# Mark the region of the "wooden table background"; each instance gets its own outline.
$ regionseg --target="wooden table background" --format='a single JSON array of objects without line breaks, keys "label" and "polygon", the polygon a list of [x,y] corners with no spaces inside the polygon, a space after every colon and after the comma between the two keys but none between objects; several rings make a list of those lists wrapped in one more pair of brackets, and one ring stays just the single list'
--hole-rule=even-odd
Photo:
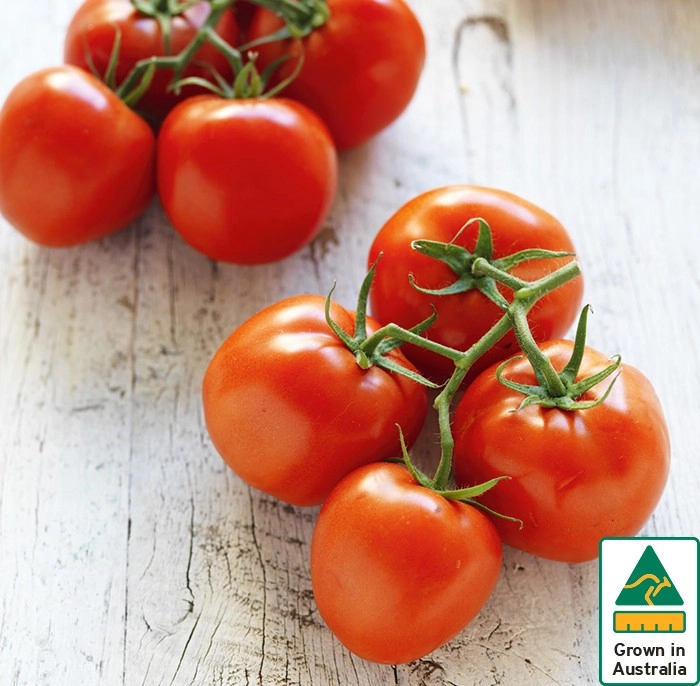
[{"label": "wooden table background", "polygon": [[[309,545],[316,511],[290,508],[249,489],[227,470],[208,442],[200,405],[200,381],[209,359],[227,334],[256,310],[284,296],[304,292],[326,293],[336,278],[338,300],[352,306],[372,238],[388,216],[412,196],[440,185],[464,182],[496,186],[518,193],[557,215],[573,235],[586,280],[586,301],[593,305],[589,342],[643,369],[657,387],[670,425],[674,459],[668,489],[644,534],[698,536],[700,331],[700,2],[687,0],[411,0],[427,35],[428,59],[418,94],[402,118],[372,142],[342,155],[340,192],[326,227],[313,245],[281,263],[249,269],[213,263],[191,250],[171,230],[156,202],[142,219],[111,238],[71,250],[46,250],[31,244],[0,220],[0,686],[178,685],[423,686],[594,684],[598,682],[598,563],[564,566],[506,549],[502,576],[490,603],[460,636],[424,660],[398,667],[377,666],[353,657],[332,638],[315,610],[308,572]],[[62,36],[78,0],[38,0],[5,7],[0,32],[0,99],[28,72],[61,61]],[[422,459],[431,459],[433,435],[420,443]]]}]

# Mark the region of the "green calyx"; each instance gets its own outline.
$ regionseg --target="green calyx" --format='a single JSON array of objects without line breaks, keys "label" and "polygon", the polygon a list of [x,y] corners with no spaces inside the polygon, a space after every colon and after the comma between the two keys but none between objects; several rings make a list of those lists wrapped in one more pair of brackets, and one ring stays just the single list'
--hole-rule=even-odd
[{"label": "green calyx", "polygon": [[[292,55],[287,55],[260,72],[255,67],[256,54],[248,51],[255,45],[288,38],[303,38],[326,23],[331,15],[326,0],[249,0],[253,4],[270,10],[282,18],[286,24],[281,31],[244,46],[233,46],[217,33],[216,26],[224,13],[234,6],[236,0],[208,0],[210,11],[207,19],[187,46],[179,54],[171,54],[172,19],[198,4],[199,0],[130,0],[134,7],[143,15],[154,18],[160,26],[165,46],[165,56],[147,58],[137,63],[121,84],[115,84],[114,75],[119,57],[121,36],[117,32],[108,71],[103,80],[126,104],[133,108],[148,89],[157,69],[170,69],[173,74],[169,89],[177,94],[184,85],[196,85],[223,98],[249,99],[276,96],[297,76],[303,64],[303,55],[297,59],[293,73],[273,88],[267,89],[272,75]],[[182,78],[186,68],[194,62],[197,51],[206,42],[226,57],[235,75],[233,83],[228,82],[211,65],[201,64],[211,78],[193,77]]]},{"label": "green calyx", "polygon": [[[395,359],[388,357],[388,353],[406,342],[406,338],[391,336],[391,327],[384,327],[368,337],[367,324],[367,310],[369,293],[376,269],[376,262],[370,269],[364,279],[359,292],[355,316],[355,328],[352,336],[343,330],[332,318],[330,312],[331,298],[335,284],[326,298],[325,309],[326,321],[335,334],[355,357],[358,364],[363,370],[375,366],[409,378],[416,382],[429,387],[437,386],[418,373],[398,363]],[[401,331],[423,341],[421,336],[435,321],[435,314],[410,329]]]},{"label": "green calyx", "polygon": [[[248,61],[244,62],[243,56],[234,48],[228,46],[228,58],[233,67],[235,77],[232,84],[223,78],[216,70],[209,69],[213,82],[201,77],[188,77],[179,79],[172,84],[172,90],[179,89],[187,85],[194,85],[225,99],[249,99],[262,97],[269,77],[267,73],[260,74],[255,65],[255,55],[250,55]],[[216,42],[218,38],[213,38],[211,42]]]},{"label": "green calyx", "polygon": [[448,489],[437,482],[437,478],[431,478],[415,466],[410,457],[400,425],[399,432],[403,463],[418,484],[435,492],[448,500],[462,502],[477,507],[490,514],[502,519],[518,523],[522,526],[521,520],[506,515],[489,508],[477,499],[482,495],[496,486],[500,481],[511,479],[507,476],[502,476],[474,486],[456,489]]},{"label": "green calyx", "polygon": [[[420,253],[444,263],[454,272],[456,278],[449,286],[439,289],[431,289],[423,288],[410,277],[412,286],[421,292],[437,296],[447,296],[474,290],[478,290],[502,309],[508,308],[508,302],[497,287],[497,280],[487,273],[476,274],[474,267],[476,260],[480,259],[487,262],[501,274],[506,273],[519,264],[529,260],[572,256],[571,253],[534,249],[528,249],[497,259],[493,259],[493,245],[491,228],[483,218],[473,218],[466,222],[449,243],[426,240],[414,240],[411,246]],[[455,243],[461,234],[475,222],[479,225],[476,244],[473,252]],[[521,287],[526,283],[512,276],[512,283],[505,284],[514,289]]]},{"label": "green calyx", "polygon": [[105,73],[101,75],[94,62],[86,43],[84,47],[86,63],[93,76],[100,80],[122,100],[128,107],[134,107],[150,86],[157,68],[157,58],[150,58],[139,63],[139,69],[135,68],[122,84],[117,84],[116,73],[121,47],[122,35],[119,27],[114,25],[115,35]]},{"label": "green calyx", "polygon": [[[170,38],[172,23],[172,18],[181,14],[197,4],[196,0],[130,0],[135,8],[142,14],[153,18],[158,21],[163,37],[166,55],[159,57],[155,56],[139,61],[120,85],[105,77],[105,82],[127,105],[134,108],[148,88],[157,69],[170,69],[174,73],[169,89],[176,93],[188,79],[182,79],[182,75],[189,64],[193,62],[195,54],[204,43],[210,43],[223,53],[232,64],[240,65],[240,53],[217,34],[215,28],[224,13],[234,4],[235,0],[209,0],[210,11],[206,20],[186,47],[177,55],[170,54]],[[119,56],[121,35],[117,32],[107,73],[113,75]],[[192,79],[198,83],[213,85],[204,79]],[[214,69],[209,70],[216,76]]]},{"label": "green calyx", "polygon": [[279,31],[269,36],[260,39],[254,43],[250,43],[245,47],[251,47],[262,43],[283,40],[290,38],[303,38],[324,25],[330,17],[330,11],[327,5],[327,0],[250,0],[253,4],[267,9],[276,14],[284,20],[285,26]]},{"label": "green calyx", "polygon": [[[610,364],[599,372],[583,379],[577,380],[586,345],[587,323],[590,306],[586,305],[583,309],[579,318],[571,357],[560,373],[555,370],[547,357],[536,345],[529,335],[529,328],[526,332],[516,325],[516,332],[522,349],[530,362],[538,382],[532,385],[518,383],[507,379],[504,375],[507,366],[514,358],[501,363],[496,372],[499,382],[511,389],[525,396],[518,409],[531,405],[538,405],[548,408],[556,408],[567,411],[586,410],[601,404],[606,400],[618,376],[621,363],[621,356],[614,356]],[[615,373],[619,371],[612,379],[605,391],[600,397],[590,400],[581,399],[589,390]]]},{"label": "green calyx", "polygon": [[180,15],[198,3],[198,0],[189,0],[185,1],[175,0],[131,0],[132,5],[143,15],[151,17],[157,21],[160,27],[166,54],[170,54],[172,26],[172,21],[173,17]]}]

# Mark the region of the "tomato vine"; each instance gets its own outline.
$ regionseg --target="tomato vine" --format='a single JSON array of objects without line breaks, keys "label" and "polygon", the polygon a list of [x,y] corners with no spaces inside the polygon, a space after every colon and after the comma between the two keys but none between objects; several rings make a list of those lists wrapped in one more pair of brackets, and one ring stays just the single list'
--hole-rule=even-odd
[{"label": "tomato vine", "polygon": [[[437,384],[418,373],[386,359],[385,353],[405,343],[410,343],[444,356],[454,363],[454,371],[435,398],[434,407],[438,414],[441,450],[440,459],[434,475],[430,477],[419,470],[412,462],[404,445],[403,457],[407,467],[418,483],[448,498],[479,505],[475,498],[497,484],[499,478],[471,488],[451,488],[454,442],[451,419],[453,402],[469,371],[476,361],[496,344],[512,328],[540,377],[550,382],[550,392],[565,396],[564,382],[571,374],[566,370],[563,381],[539,350],[530,330],[527,314],[541,298],[580,275],[580,267],[576,259],[534,281],[527,281],[509,274],[509,269],[523,261],[573,255],[559,251],[528,249],[497,259],[493,258],[491,228],[483,218],[468,220],[463,228],[474,222],[479,223],[479,233],[474,253],[454,244],[431,241],[414,241],[413,248],[431,257],[450,263],[458,277],[453,284],[437,291],[422,290],[408,274],[413,287],[438,296],[447,296],[471,288],[477,289],[501,308],[503,315],[480,339],[466,350],[460,351],[428,339],[422,336],[435,321],[436,314],[408,329],[393,323],[386,324],[368,338],[363,326],[376,263],[371,266],[360,289],[357,304],[357,324],[354,336],[350,336],[333,321],[329,314],[331,291],[328,295],[326,309],[328,324],[355,356],[359,365],[364,369],[376,365],[406,376],[431,388],[439,388]],[[572,393],[600,382],[597,374],[585,383],[569,384],[567,392]],[[497,288],[499,283],[513,290],[512,301],[508,301]],[[581,346],[585,341],[585,326],[580,327]],[[574,403],[570,409],[581,408],[581,404]]]},{"label": "tomato vine", "polygon": [[[244,51],[254,45],[235,47],[228,42],[216,31],[216,27],[224,13],[236,4],[236,0],[207,0],[210,10],[208,17],[185,48],[179,54],[149,57],[138,61],[120,85],[108,83],[122,100],[133,108],[147,89],[154,71],[158,69],[169,69],[174,72],[170,87],[175,93],[186,83],[201,85],[229,98],[258,97],[262,95],[263,87],[272,71],[277,68],[277,64],[268,70],[265,78],[259,79],[251,86],[250,81],[255,55],[250,53],[250,61],[246,62]],[[251,4],[271,10],[284,20],[284,28],[264,40],[282,40],[288,38],[302,38],[324,25],[330,16],[326,0],[302,0],[295,2],[288,0],[250,0]],[[228,84],[212,67],[208,68],[216,82],[216,86],[200,76],[182,80],[183,72],[192,62],[197,52],[205,43],[209,43],[225,56],[234,71],[235,84]],[[172,0],[130,0],[140,12],[157,20],[160,25],[168,54],[170,27],[173,17],[183,13],[197,3]],[[110,76],[114,74],[114,66],[118,60],[120,38],[117,32],[108,72]],[[287,80],[268,94],[268,98],[281,91],[287,84]]]}]

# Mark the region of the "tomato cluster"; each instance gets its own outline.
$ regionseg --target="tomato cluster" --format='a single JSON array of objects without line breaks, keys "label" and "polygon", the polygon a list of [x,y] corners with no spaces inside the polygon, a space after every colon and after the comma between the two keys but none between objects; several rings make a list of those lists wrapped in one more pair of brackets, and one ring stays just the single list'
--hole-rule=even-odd
[{"label": "tomato cluster", "polygon": [[[569,234],[553,216],[517,195],[490,188],[453,185],[423,193],[399,209],[377,233],[369,252],[369,270],[352,313],[330,299],[308,295],[289,298],[260,311],[231,334],[211,360],[203,381],[203,410],[211,440],[227,464],[248,484],[296,506],[322,504],[313,534],[310,564],[312,586],[320,615],[342,643],[359,656],[380,663],[406,662],[426,655],[462,630],[486,603],[500,575],[503,543],[553,561],[580,562],[596,558],[601,537],[635,535],[651,515],[663,492],[669,469],[669,439],[663,413],[651,383],[636,369],[585,345],[588,308],[581,309],[583,283]],[[409,450],[424,426],[431,387],[439,419],[441,456],[433,477],[414,466]],[[558,338],[566,334],[581,310],[574,340]]]},{"label": "tomato cluster", "polygon": [[173,228],[194,248],[212,259],[239,264],[261,264],[285,258],[309,243],[319,232],[332,207],[338,182],[338,150],[363,143],[397,118],[410,102],[422,69],[426,45],[419,22],[403,0],[246,0],[211,0],[183,3],[148,0],[85,0],[71,19],[65,38],[65,65],[48,68],[23,79],[8,96],[0,113],[0,211],[17,230],[43,246],[70,246],[97,239],[120,229],[140,215],[157,194]]},{"label": "tomato cluster", "polygon": [[[249,485],[295,506],[321,505],[311,545],[310,573],[318,611],[339,640],[359,657],[382,663],[408,662],[428,654],[461,631],[484,606],[497,582],[502,564],[502,543],[554,561],[579,562],[596,558],[601,537],[635,535],[651,515],[662,494],[669,470],[669,438],[661,406],[649,381],[637,370],[586,346],[587,307],[581,311],[583,284],[570,235],[556,218],[523,198],[492,188],[456,185],[423,192],[398,210],[377,233],[368,253],[368,271],[353,312],[320,295],[291,296],[256,313],[225,340],[208,365],[201,387],[204,416],[211,441],[228,466]],[[0,211],[21,232],[43,246],[69,246],[103,237],[135,219],[157,194],[174,228],[197,250],[215,260],[252,265],[285,258],[314,239],[333,203],[338,175],[337,150],[362,143],[397,118],[414,94],[426,50],[421,26],[403,0],[221,0],[180,4],[141,0],[86,0],[76,13],[66,34],[65,63],[28,76],[10,93],[0,113]],[[415,466],[409,451],[424,430],[431,399],[438,416],[440,454],[432,476]],[[563,339],[579,315],[574,340]]]}]

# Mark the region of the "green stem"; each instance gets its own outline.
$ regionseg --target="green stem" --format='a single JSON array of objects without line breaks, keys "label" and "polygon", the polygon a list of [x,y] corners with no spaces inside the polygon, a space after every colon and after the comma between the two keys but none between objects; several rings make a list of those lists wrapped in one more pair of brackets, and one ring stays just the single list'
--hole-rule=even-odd
[{"label": "green stem", "polygon": [[[499,321],[478,341],[458,357],[453,373],[444,388],[435,399],[434,406],[438,413],[441,448],[441,457],[433,479],[436,490],[446,490],[452,476],[454,441],[451,424],[451,410],[454,398],[468,372],[476,361],[491,348],[512,328],[520,345],[530,348],[534,345],[533,355],[538,354],[544,358],[541,364],[542,368],[549,367],[557,381],[549,378],[549,370],[545,375],[554,388],[558,382],[562,387],[562,394],[567,392],[548,358],[539,350],[533,338],[527,320],[527,314],[537,301],[544,296],[580,274],[579,264],[573,261],[532,283],[517,279],[521,286],[514,291],[514,298]],[[484,271],[496,281],[512,287],[516,285],[515,277],[496,268],[483,258],[478,258],[474,261],[473,270],[477,272]]]},{"label": "green stem", "polygon": [[530,286],[531,284],[505,271],[499,269],[486,259],[482,257],[476,257],[473,262],[472,271],[473,276],[478,277],[483,277],[487,276],[510,288],[515,291]]},{"label": "green stem", "polygon": [[[131,93],[142,79],[147,69],[152,68],[160,69],[167,68],[174,70],[174,81],[178,81],[183,72],[201,46],[206,42],[212,40],[212,36],[216,33],[214,28],[227,8],[232,6],[236,0],[211,0],[210,4],[211,8],[210,13],[205,22],[187,46],[178,55],[147,58],[136,63],[131,71],[114,92],[122,99],[128,98]],[[235,51],[236,50],[223,41],[227,50]],[[223,45],[219,43],[218,48],[223,49]]]},{"label": "green stem", "polygon": [[[169,55],[169,28],[172,17],[181,13],[195,4],[195,0],[180,2],[176,0],[131,0],[134,7],[144,14],[153,17],[160,23],[166,48],[166,56],[148,58],[137,62],[122,83],[114,90],[119,97],[134,107],[142,93],[139,84],[143,82],[144,76],[149,69],[171,69],[173,73],[172,83],[179,87],[184,72],[203,43],[210,43],[226,57],[237,76],[244,68],[241,51],[232,46],[217,33],[215,28],[224,12],[238,0],[209,0],[210,12],[205,22],[187,46],[177,55]],[[327,22],[330,14],[325,0],[249,0],[255,5],[268,9],[283,18],[286,24],[284,37],[304,37]],[[214,75],[220,87],[211,89],[225,97],[236,97],[237,87],[221,87],[220,78]],[[243,97],[248,97],[249,89],[245,88]],[[252,93],[249,97],[258,97],[260,93]]]},{"label": "green stem", "polygon": [[565,396],[568,392],[565,385],[549,359],[540,349],[533,336],[527,320],[527,314],[537,301],[544,296],[580,274],[580,269],[578,263],[572,261],[555,271],[515,291],[513,300],[508,310],[515,335],[521,349],[532,365],[535,374],[539,382],[553,398]]},{"label": "green stem", "polygon": [[445,490],[449,483],[452,473],[454,442],[451,426],[451,410],[454,398],[473,364],[505,335],[511,327],[511,322],[508,316],[504,315],[484,336],[467,350],[459,355],[453,372],[442,391],[436,397],[433,405],[438,414],[441,450],[440,460],[433,481],[437,490]]},{"label": "green stem", "polygon": [[[372,265],[363,282],[358,299],[355,332],[353,337],[341,329],[330,317],[330,293],[326,301],[326,320],[339,338],[354,353],[363,369],[376,365],[407,376],[424,385],[435,387],[429,380],[384,357],[385,353],[404,343],[412,344],[450,359],[454,364],[454,371],[432,404],[438,415],[441,450],[440,460],[432,478],[420,471],[412,464],[402,439],[402,450],[405,463],[418,482],[450,498],[469,500],[470,489],[447,490],[453,476],[454,441],[451,416],[454,399],[475,362],[496,345],[512,328],[521,348],[552,395],[566,396],[567,391],[564,382],[554,369],[549,360],[539,349],[530,330],[527,314],[541,298],[580,275],[579,265],[573,260],[535,281],[529,282],[513,276],[506,270],[509,263],[495,264],[484,257],[478,256],[471,260],[470,273],[460,274],[460,279],[483,279],[489,281],[491,290],[500,297],[485,292],[503,311],[503,315],[483,336],[465,351],[459,351],[429,339],[423,335],[435,319],[437,313],[409,330],[394,323],[387,324],[367,338],[365,315],[370,290],[377,263]],[[512,301],[508,302],[497,289],[498,283],[514,290]],[[440,252],[439,259],[446,261],[452,257],[445,252],[443,245],[434,249]],[[420,246],[422,252],[433,252],[433,245],[423,241]],[[585,328],[585,318],[579,328]],[[485,484],[485,489],[494,484]]]},{"label": "green stem", "polygon": [[[553,394],[566,395],[565,386],[548,359],[538,348],[528,324],[527,314],[539,299],[581,274],[579,266],[574,260],[533,282],[524,281],[495,266],[486,259],[479,257],[474,260],[472,268],[475,277],[486,276],[513,289],[513,301],[503,306],[504,314],[485,334],[466,351],[458,351],[393,323],[383,326],[367,339],[357,334],[351,341],[357,346],[354,350],[365,360],[373,360],[387,338],[413,344],[452,360],[456,367],[442,390],[436,397],[433,405],[438,413],[441,453],[440,460],[433,478],[425,477],[425,481],[438,491],[446,491],[452,477],[454,442],[451,425],[451,410],[455,396],[472,366],[512,328],[523,351],[533,363],[533,368],[542,370],[542,381]],[[357,311],[363,311],[375,269],[374,264],[363,283]]]},{"label": "green stem", "polygon": [[368,358],[372,356],[386,338],[395,338],[407,343],[412,343],[420,347],[450,359],[456,363],[463,357],[463,353],[454,349],[436,342],[428,339],[421,335],[412,332],[396,324],[392,323],[384,326],[379,329],[362,343],[361,348]]},{"label": "green stem", "polygon": [[324,24],[328,20],[330,13],[325,0],[250,0],[253,4],[271,11],[284,19],[289,32],[289,36],[299,38],[307,35]]},{"label": "green stem", "polygon": [[307,19],[311,14],[310,10],[302,3],[295,2],[291,0],[252,0],[253,4],[271,11],[285,18],[296,18],[302,20]]},{"label": "green stem", "polygon": [[144,72],[143,76],[137,85],[128,93],[123,97],[123,101],[127,106],[132,108],[136,106],[141,97],[146,93],[152,81],[156,70],[152,63]]},{"label": "green stem", "polygon": [[439,430],[441,441],[441,458],[432,482],[436,490],[445,490],[451,478],[454,444],[451,428],[451,408],[454,397],[474,363],[497,343],[511,328],[511,318],[505,313],[480,340],[475,343],[464,353],[430,340],[403,328],[396,324],[389,324],[379,329],[361,345],[364,354],[369,358],[383,340],[389,337],[413,344],[451,359],[455,364],[455,368],[447,383],[434,402],[434,407],[438,413]]},{"label": "green stem", "polygon": [[132,5],[140,12],[148,16],[153,16],[158,9],[154,6],[152,1],[144,0],[130,0]]},{"label": "green stem", "polygon": [[224,55],[233,69],[235,74],[239,73],[243,66],[243,59],[240,51],[232,46],[218,34],[214,27],[207,22],[200,31],[205,34],[203,37],[203,42],[208,42]]},{"label": "green stem", "polygon": [[521,349],[530,362],[538,382],[545,388],[551,397],[561,397],[567,394],[565,386],[548,357],[541,351],[534,338],[527,321],[527,308],[515,306],[511,311],[513,329]]},{"label": "green stem", "polygon": [[178,0],[171,0],[171,15],[181,14],[198,4],[201,0],[187,0],[182,2],[178,2]]}]

